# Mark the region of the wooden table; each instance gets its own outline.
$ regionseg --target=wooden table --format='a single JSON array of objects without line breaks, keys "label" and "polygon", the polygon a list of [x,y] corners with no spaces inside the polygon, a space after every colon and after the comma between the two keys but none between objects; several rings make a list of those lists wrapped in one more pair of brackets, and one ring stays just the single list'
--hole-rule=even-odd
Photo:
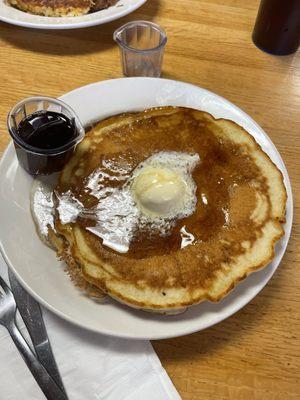
[{"label": "wooden table", "polygon": [[22,97],[39,94],[58,96],[76,87],[100,80],[121,77],[121,71],[118,50],[112,39],[113,30],[129,20],[144,19],[156,21],[166,29],[169,38],[164,63],[164,77],[191,82],[222,95],[239,106],[257,121],[268,133],[280,152],[286,164],[292,181],[295,207],[294,227],[288,248],[280,267],[265,289],[249,304],[235,315],[211,329],[181,338],[154,342],[154,347],[178,390],[184,400],[279,400],[300,399],[300,344],[299,340],[300,322],[300,253],[298,249],[300,232],[300,112],[300,54],[284,57],[276,57],[265,54],[252,44],[251,35],[259,0],[149,0],[143,7],[127,17],[106,25],[86,29],[65,31],[43,31],[18,28],[0,22],[0,69],[1,73],[0,94],[0,152],[4,150],[9,140],[6,130],[6,113]]}]

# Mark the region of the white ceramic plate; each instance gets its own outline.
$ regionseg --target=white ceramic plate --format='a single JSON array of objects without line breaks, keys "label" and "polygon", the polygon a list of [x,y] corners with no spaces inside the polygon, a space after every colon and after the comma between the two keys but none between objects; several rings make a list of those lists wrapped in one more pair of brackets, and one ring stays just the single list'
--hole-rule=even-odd
[{"label": "white ceramic plate", "polygon": [[174,337],[205,329],[225,319],[243,307],[260,292],[269,280],[278,266],[286,248],[291,230],[293,209],[290,182],[284,163],[270,139],[258,125],[246,114],[233,104],[211,92],[189,84],[169,80],[148,78],[124,78],[96,83],[75,90],[61,97],[74,108],[84,124],[126,111],[136,111],[155,106],[177,105],[190,107],[207,111],[217,117],[222,117],[233,120],[245,128],[256,140],[269,155],[283,173],[288,194],[287,213],[287,221],[285,227],[285,235],[277,245],[275,258],[266,268],[251,275],[220,303],[214,304],[206,302],[193,307],[183,314],[176,316],[160,316],[134,310],[110,300],[105,304],[100,305],[85,297],[75,288],[64,271],[61,263],[57,261],[55,254],[39,240],[29,211],[29,192],[33,179],[19,167],[12,144],[9,145],[0,164],[0,247],[7,262],[14,271],[24,287],[43,305],[65,319],[90,330],[114,336],[137,339],[154,339]]},{"label": "white ceramic plate", "polygon": [[100,11],[82,16],[74,17],[48,17],[35,15],[23,12],[15,8],[5,4],[4,0],[0,0],[0,20],[8,23],[25,27],[41,29],[67,29],[82,28],[106,23],[120,18],[132,12],[146,2],[148,0],[119,0],[116,5]]}]

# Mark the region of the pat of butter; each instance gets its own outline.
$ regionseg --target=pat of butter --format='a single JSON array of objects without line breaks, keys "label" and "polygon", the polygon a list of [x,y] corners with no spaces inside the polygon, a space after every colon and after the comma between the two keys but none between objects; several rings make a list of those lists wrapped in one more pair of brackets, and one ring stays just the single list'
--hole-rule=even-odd
[{"label": "pat of butter", "polygon": [[148,166],[150,167],[145,167],[135,179],[132,187],[137,202],[143,212],[160,216],[165,216],[169,214],[173,211],[181,209],[186,188],[186,185],[181,175],[168,168],[154,167]]}]

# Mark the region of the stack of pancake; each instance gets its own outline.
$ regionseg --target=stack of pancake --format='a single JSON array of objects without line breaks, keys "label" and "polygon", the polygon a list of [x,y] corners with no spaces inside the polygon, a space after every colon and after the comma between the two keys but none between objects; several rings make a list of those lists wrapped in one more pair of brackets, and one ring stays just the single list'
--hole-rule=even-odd
[{"label": "stack of pancake", "polygon": [[79,16],[84,15],[90,12],[98,11],[109,7],[115,4],[118,0],[6,0],[7,4],[15,7],[22,11],[31,13],[33,14],[51,17],[58,17]]},{"label": "stack of pancake", "polygon": [[[99,122],[88,132],[63,170],[55,191],[58,199],[68,195],[82,207],[76,218],[66,220],[59,211],[56,216],[55,229],[51,234],[58,253],[68,263],[73,279],[86,282],[94,291],[103,292],[129,306],[156,312],[176,312],[204,300],[218,301],[252,272],[265,266],[273,259],[275,242],[284,234],[282,224],[285,220],[286,193],[281,172],[247,132],[232,121],[214,118],[206,112],[178,107],[162,107],[138,113],[118,115]],[[154,217],[145,216],[133,196],[132,210],[136,210],[134,224],[128,220],[130,207],[120,197],[112,197],[111,193],[122,193],[135,187],[129,183],[140,169],[163,151],[163,166],[172,171],[171,159],[187,154],[200,160],[189,172],[195,185],[196,204],[191,213],[175,217],[160,215]],[[121,251],[103,240],[107,232],[121,241],[126,237],[127,247]],[[156,228],[167,221],[168,230]],[[108,203],[107,215],[112,215],[110,219],[103,214]],[[156,161],[155,168],[162,167],[161,161]]]}]

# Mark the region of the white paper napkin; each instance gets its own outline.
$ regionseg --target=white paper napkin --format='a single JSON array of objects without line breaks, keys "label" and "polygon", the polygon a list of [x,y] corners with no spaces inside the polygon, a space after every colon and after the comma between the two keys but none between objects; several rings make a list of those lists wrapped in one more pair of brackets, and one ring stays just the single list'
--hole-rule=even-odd
[{"label": "white paper napkin", "polygon": [[[159,360],[149,341],[138,341],[118,339],[92,333],[77,327],[57,317],[50,312],[43,308],[43,315],[48,334],[61,375],[70,400],[181,400],[179,395]],[[0,326],[0,394],[1,400],[41,400],[45,398],[36,383],[13,343],[8,333],[4,327]],[[7,267],[0,254],[0,275],[7,280]],[[22,332],[26,337],[26,331],[23,324],[19,322]]]}]

